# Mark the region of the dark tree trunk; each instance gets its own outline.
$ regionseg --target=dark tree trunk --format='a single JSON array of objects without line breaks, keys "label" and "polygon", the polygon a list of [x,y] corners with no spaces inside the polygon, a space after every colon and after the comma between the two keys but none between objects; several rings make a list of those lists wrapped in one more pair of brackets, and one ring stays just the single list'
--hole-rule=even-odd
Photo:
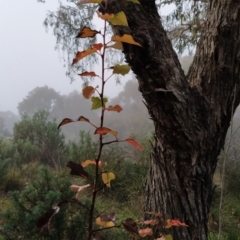
[{"label": "dark tree trunk", "polygon": [[135,4],[122,0],[109,0],[105,11],[115,13],[123,10],[127,16],[129,28],[114,29],[118,34],[129,33],[143,46],[142,48],[131,45],[124,45],[124,51],[127,61],[136,75],[139,82],[139,89],[142,93],[151,117],[155,125],[155,141],[151,158],[150,169],[146,184],[145,207],[146,211],[160,211],[169,219],[178,219],[188,224],[189,228],[173,228],[173,238],[177,240],[206,240],[208,215],[212,194],[212,180],[220,151],[223,147],[226,133],[230,123],[232,111],[236,109],[240,99],[240,0],[211,0],[210,7],[200,40],[198,44],[196,54],[187,76],[185,76],[175,52],[163,28],[153,0],[140,0],[141,5]]}]

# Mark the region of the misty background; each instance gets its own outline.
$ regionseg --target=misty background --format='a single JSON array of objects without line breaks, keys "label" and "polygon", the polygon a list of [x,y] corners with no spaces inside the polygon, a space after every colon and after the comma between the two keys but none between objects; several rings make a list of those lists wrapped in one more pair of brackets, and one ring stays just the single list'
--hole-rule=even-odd
[{"label": "misty background", "polygon": [[[1,78],[0,93],[0,121],[1,131],[10,136],[12,134],[14,123],[19,121],[24,114],[32,115],[35,112],[43,109],[49,112],[49,119],[58,121],[65,117],[77,117],[78,115],[96,116],[97,112],[88,110],[91,108],[89,101],[85,100],[81,97],[81,92],[83,81],[77,78],[72,83],[66,75],[65,57],[63,52],[55,50],[56,40],[50,28],[47,32],[43,23],[46,17],[47,11],[55,11],[59,6],[59,1],[47,1],[43,4],[36,1],[26,0],[23,2],[14,0],[12,1],[1,1],[0,16],[1,16],[0,27],[1,32],[0,45],[1,58],[0,61],[0,74]],[[125,105],[130,104],[127,108],[135,108],[135,113],[144,115],[148,117],[146,109],[142,103],[142,99],[140,94],[137,90],[137,80],[125,86],[128,80],[133,80],[135,77],[130,74],[118,84],[113,78],[106,86],[106,95],[114,102]],[[128,113],[133,112],[125,108],[122,114],[128,114],[128,119],[132,117]],[[126,94],[122,93],[122,89],[127,89]],[[115,115],[114,122],[119,117]],[[66,126],[66,133],[69,129]],[[165,11],[169,11],[167,7]]]},{"label": "misty background", "polygon": [[[83,81],[79,78],[72,82],[66,75],[65,57],[63,52],[55,50],[56,40],[52,33],[52,29],[46,30],[43,23],[46,17],[47,11],[55,11],[59,6],[59,1],[47,1],[43,4],[36,1],[28,0],[21,2],[14,0],[10,2],[6,1],[1,2],[0,14],[1,18],[0,25],[1,34],[0,45],[1,58],[0,61],[0,74],[1,78],[0,93],[0,127],[1,135],[11,137],[13,131],[14,123],[20,121],[22,116],[26,114],[31,117],[36,112],[40,110],[45,110],[48,114],[48,120],[59,122],[66,117],[75,119],[82,114],[98,125],[98,111],[91,111],[91,101],[83,99],[81,92]],[[106,113],[106,125],[119,132],[120,136],[128,137],[134,135],[143,137],[153,132],[153,125],[150,119],[146,108],[143,103],[141,94],[138,90],[138,84],[133,74],[129,74],[118,83],[112,78],[106,85],[106,95],[109,99],[109,104],[120,104],[124,110],[120,113]],[[67,139],[73,140],[78,139],[78,134],[79,130],[92,130],[88,124],[84,123],[75,123],[64,127],[63,132]],[[192,60],[192,56],[179,57],[184,70],[186,73]],[[163,9],[162,14],[166,14],[173,9],[169,6]],[[239,118],[239,113],[235,115]]]}]

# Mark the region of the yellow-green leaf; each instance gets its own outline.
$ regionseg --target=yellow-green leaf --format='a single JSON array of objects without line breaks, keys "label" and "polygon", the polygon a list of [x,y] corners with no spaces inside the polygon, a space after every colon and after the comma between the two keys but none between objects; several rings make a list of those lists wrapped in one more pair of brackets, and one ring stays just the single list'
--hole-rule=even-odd
[{"label": "yellow-green leaf", "polygon": [[169,235],[163,235],[164,239],[167,240],[173,240],[172,235],[168,234]]},{"label": "yellow-green leaf", "polygon": [[128,25],[128,24],[126,16],[124,12],[122,11],[120,12],[119,12],[116,14],[115,14],[113,18],[109,18],[108,21],[113,25],[129,26]]},{"label": "yellow-green leaf", "polygon": [[106,47],[109,48],[113,48],[119,50],[123,50],[123,46],[121,42],[119,41],[117,41],[113,44]]},{"label": "yellow-green leaf", "polygon": [[123,75],[123,76],[129,72],[131,68],[130,67],[129,65],[120,65],[118,64],[114,66],[113,69],[113,74],[119,74]]},{"label": "yellow-green leaf", "polygon": [[84,97],[84,98],[89,99],[95,92],[95,88],[94,88],[91,86],[86,86],[86,87],[82,89],[82,93]]},{"label": "yellow-green leaf", "polygon": [[84,4],[95,3],[93,4],[97,3],[99,4],[99,2],[100,4],[102,0],[82,0],[78,2],[77,5],[80,6],[83,4]]},{"label": "yellow-green leaf", "polygon": [[106,183],[106,186],[111,187],[110,182],[115,179],[115,177],[114,173],[110,172],[104,172],[106,173],[102,173],[102,180],[105,185]]},{"label": "yellow-green leaf", "polygon": [[115,226],[115,223],[112,221],[104,221],[99,217],[97,218],[96,219],[96,224],[97,224],[104,228],[111,227]]},{"label": "yellow-green leaf", "polygon": [[139,4],[141,3],[137,0],[126,0],[137,4]]},{"label": "yellow-green leaf", "polygon": [[116,35],[111,38],[112,41],[118,41],[127,43],[135,45],[142,47],[139,43],[134,40],[132,36],[128,34],[124,34],[123,36],[118,36]]},{"label": "yellow-green leaf", "polygon": [[[102,104],[102,100],[98,97],[91,97],[92,104],[92,108],[91,109],[93,110],[103,107]],[[107,101],[108,103],[108,99],[107,98],[103,98],[103,100],[104,106]]]}]

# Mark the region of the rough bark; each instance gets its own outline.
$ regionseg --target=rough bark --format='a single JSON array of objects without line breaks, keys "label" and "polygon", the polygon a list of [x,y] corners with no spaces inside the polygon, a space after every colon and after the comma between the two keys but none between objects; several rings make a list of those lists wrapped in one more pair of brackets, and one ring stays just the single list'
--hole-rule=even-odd
[{"label": "rough bark", "polygon": [[240,95],[240,0],[212,0],[203,31],[197,47],[196,54],[187,77],[182,70],[178,58],[164,30],[156,8],[154,0],[140,0],[141,5],[122,0],[109,0],[107,5],[100,10],[107,12],[115,13],[123,10],[127,16],[129,28],[117,28],[113,29],[119,34],[128,33],[132,34],[136,41],[142,44],[143,48],[125,44],[124,51],[127,61],[136,75],[139,83],[139,89],[142,93],[151,117],[155,125],[155,141],[151,157],[149,174],[146,182],[145,209],[149,211],[160,211],[168,218],[180,220],[188,224],[189,228],[173,228],[172,232],[174,239],[195,240],[206,240],[208,215],[212,194],[212,180],[220,151],[223,147],[226,134],[231,118],[231,114],[239,103]]}]

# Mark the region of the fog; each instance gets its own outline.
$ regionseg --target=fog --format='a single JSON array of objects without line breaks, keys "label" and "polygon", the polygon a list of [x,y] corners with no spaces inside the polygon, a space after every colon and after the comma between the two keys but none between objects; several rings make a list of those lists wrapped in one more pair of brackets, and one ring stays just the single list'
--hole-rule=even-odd
[{"label": "fog", "polygon": [[[22,1],[16,0],[11,1],[1,1],[0,16],[1,16],[0,27],[1,34],[0,43],[0,51],[1,55],[0,62],[0,111],[5,111],[9,110],[17,114],[17,106],[29,92],[38,86],[39,87],[46,85],[54,89],[61,94],[68,94],[74,90],[81,91],[82,81],[79,79],[70,84],[70,79],[65,75],[66,69],[63,67],[64,63],[62,53],[54,50],[55,44],[55,39],[50,29],[47,34],[43,24],[48,9],[54,11],[58,8],[58,1],[46,1],[46,3],[38,3],[37,0],[26,0]],[[107,85],[106,95],[110,97],[114,97],[118,91],[122,90],[123,86],[117,86],[114,80]]]}]

